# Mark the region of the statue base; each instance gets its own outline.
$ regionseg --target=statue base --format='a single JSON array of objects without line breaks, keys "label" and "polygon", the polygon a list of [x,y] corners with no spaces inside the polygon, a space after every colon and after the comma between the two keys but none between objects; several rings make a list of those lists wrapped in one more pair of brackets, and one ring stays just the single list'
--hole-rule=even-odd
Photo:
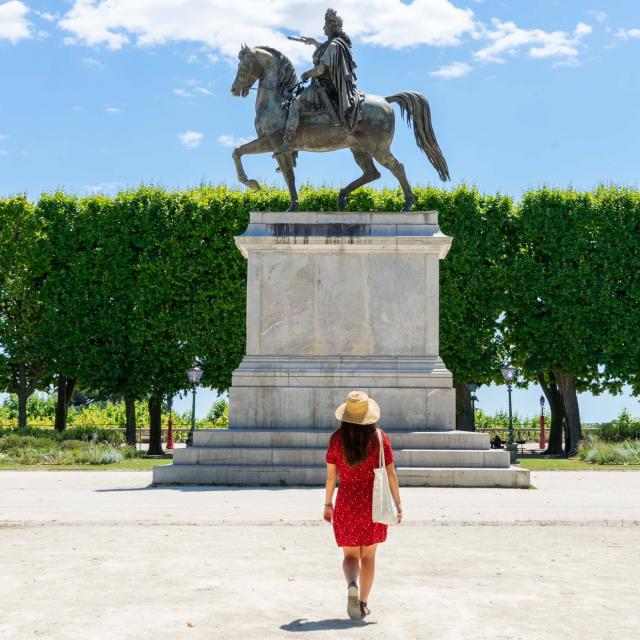
[{"label": "statue base", "polygon": [[230,393],[230,428],[284,428],[329,430],[335,427],[333,412],[351,389],[361,389],[377,400],[382,409],[381,425],[394,430],[450,430],[455,428],[455,400],[451,374],[438,355],[439,261],[446,255],[452,239],[440,233],[435,212],[405,214],[391,213],[329,214],[325,213],[253,214],[247,232],[235,240],[248,261],[247,316],[247,355],[234,373]]},{"label": "statue base", "polygon": [[439,262],[447,253],[453,240],[440,231],[436,212],[407,213],[252,213],[247,231],[235,242],[248,261],[246,355],[233,376],[230,391],[229,429],[196,432],[193,447],[174,451],[174,465],[154,469],[154,482],[216,482],[244,484],[322,484],[324,480],[324,453],[329,435],[337,427],[334,412],[352,389],[364,390],[381,405],[381,425],[389,434],[394,447],[404,449],[395,456],[401,484],[444,486],[528,486],[529,472],[510,466],[508,451],[490,450],[488,434],[455,432],[455,395],[451,375],[439,356]]}]

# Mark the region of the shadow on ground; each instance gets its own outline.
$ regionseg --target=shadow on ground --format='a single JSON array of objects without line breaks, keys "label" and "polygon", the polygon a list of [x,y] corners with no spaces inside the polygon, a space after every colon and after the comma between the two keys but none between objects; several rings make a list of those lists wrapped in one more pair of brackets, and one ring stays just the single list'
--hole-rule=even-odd
[{"label": "shadow on ground", "polygon": [[313,620],[301,619],[296,619],[291,622],[280,627],[283,631],[298,632],[306,632],[326,630],[338,630],[347,629],[355,627],[363,627],[375,624],[375,622],[367,622],[360,620],[336,619]]}]

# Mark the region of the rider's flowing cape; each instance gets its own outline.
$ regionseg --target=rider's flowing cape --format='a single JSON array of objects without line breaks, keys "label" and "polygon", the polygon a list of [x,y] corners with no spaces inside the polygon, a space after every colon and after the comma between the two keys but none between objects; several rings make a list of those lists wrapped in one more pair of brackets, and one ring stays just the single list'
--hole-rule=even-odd
[{"label": "rider's flowing cape", "polygon": [[327,68],[338,97],[338,113],[350,131],[362,117],[361,109],[364,98],[364,93],[357,89],[355,82],[357,78],[355,74],[356,64],[352,55],[350,46],[339,36],[331,39],[321,45],[316,51],[314,57],[319,62],[324,63]]}]

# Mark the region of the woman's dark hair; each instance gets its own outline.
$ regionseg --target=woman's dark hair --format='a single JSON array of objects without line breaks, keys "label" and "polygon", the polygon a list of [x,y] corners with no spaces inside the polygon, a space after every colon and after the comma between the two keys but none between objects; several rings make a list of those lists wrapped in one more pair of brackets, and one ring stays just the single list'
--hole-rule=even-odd
[{"label": "woman's dark hair", "polygon": [[341,443],[344,456],[347,462],[350,466],[354,466],[360,463],[367,458],[369,451],[369,443],[375,443],[377,439],[376,432],[377,424],[367,425],[362,425],[350,423],[342,421],[338,430],[341,436]]}]

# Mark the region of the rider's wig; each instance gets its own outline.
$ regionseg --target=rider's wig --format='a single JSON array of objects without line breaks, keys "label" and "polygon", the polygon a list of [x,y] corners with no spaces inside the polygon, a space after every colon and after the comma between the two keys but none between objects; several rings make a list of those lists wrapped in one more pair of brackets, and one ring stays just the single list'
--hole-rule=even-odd
[{"label": "rider's wig", "polygon": [[347,43],[350,48],[352,44],[350,39],[343,29],[343,20],[334,9],[328,8],[325,14],[325,24],[329,27],[333,37],[339,37]]}]

